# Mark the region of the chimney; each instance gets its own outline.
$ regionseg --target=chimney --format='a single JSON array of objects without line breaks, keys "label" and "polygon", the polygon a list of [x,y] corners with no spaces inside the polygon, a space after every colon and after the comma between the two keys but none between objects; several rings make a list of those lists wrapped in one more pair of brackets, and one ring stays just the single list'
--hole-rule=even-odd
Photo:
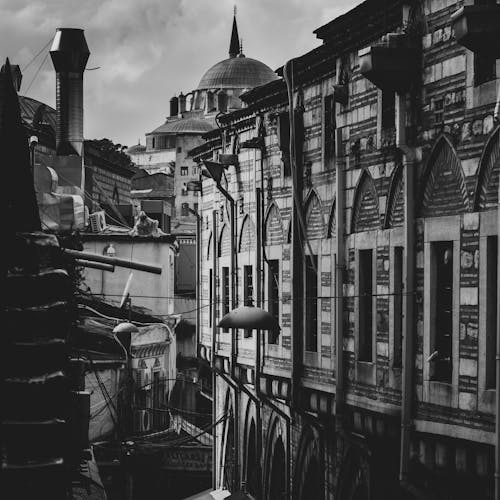
[{"label": "chimney", "polygon": [[82,29],[58,28],[53,41],[50,53],[56,73],[56,100],[57,114],[56,151],[58,156],[83,155],[83,75],[90,53]]},{"label": "chimney", "polygon": [[182,93],[180,93],[178,99],[178,111],[179,115],[182,115],[186,110],[186,96]]},{"label": "chimney", "polygon": [[174,96],[170,100],[170,117],[173,117],[178,115],[179,103],[178,98]]}]

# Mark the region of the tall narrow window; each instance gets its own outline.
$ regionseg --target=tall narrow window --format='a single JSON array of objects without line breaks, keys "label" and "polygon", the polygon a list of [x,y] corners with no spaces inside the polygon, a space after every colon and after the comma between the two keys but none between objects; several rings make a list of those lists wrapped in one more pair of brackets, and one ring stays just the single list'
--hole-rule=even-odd
[{"label": "tall narrow window", "polygon": [[358,334],[358,360],[365,361],[371,362],[373,359],[373,301],[373,288],[372,257],[373,251],[370,249],[359,251],[359,311]]},{"label": "tall narrow window", "polygon": [[329,95],[324,98],[324,165],[326,169],[330,167],[335,154],[335,130],[336,126],[335,115],[335,104],[333,95]]},{"label": "tall narrow window", "polygon": [[382,127],[384,129],[389,129],[395,127],[395,92],[391,90],[382,90]]},{"label": "tall narrow window", "polygon": [[211,268],[209,271],[209,306],[208,304],[209,310],[209,326],[212,327],[213,321],[213,271]]},{"label": "tall narrow window", "polygon": [[[228,313],[229,313],[229,302],[230,298],[229,281],[229,267],[222,267],[221,285],[222,287],[221,291],[222,307],[222,317]],[[228,332],[227,327],[222,331]]]},{"label": "tall narrow window", "polygon": [[318,259],[316,255],[312,255],[310,256],[306,256],[306,264],[305,269],[306,273],[305,280],[305,308],[306,312],[305,323],[305,329],[306,333],[305,337],[306,343],[305,347],[307,351],[316,352],[317,350],[317,338],[318,334],[317,329],[317,292],[318,294],[317,273]]},{"label": "tall narrow window", "polygon": [[[268,277],[267,286],[268,308],[268,312],[274,316],[279,321],[279,260],[268,260]],[[278,342],[279,331],[269,331],[269,343],[274,344]]]},{"label": "tall narrow window", "polygon": [[452,307],[453,309],[453,242],[449,241],[433,243],[435,271],[435,284],[434,317],[434,345],[431,353],[430,360],[434,365],[433,376],[434,380],[451,383],[452,375],[452,342],[453,320]]},{"label": "tall narrow window", "polygon": [[[243,293],[244,305],[247,306],[253,306],[253,267],[250,265],[244,265],[243,287],[244,287]],[[252,330],[244,330],[244,334],[245,338],[252,337]]]},{"label": "tall narrow window", "polygon": [[394,265],[393,270],[394,274],[393,295],[394,306],[393,325],[394,349],[394,353],[393,366],[399,369],[402,365],[402,350],[403,328],[403,247],[394,247]]},{"label": "tall narrow window", "polygon": [[487,238],[487,260],[486,264],[487,276],[486,288],[487,292],[486,302],[486,389],[494,389],[496,385],[496,354],[497,344],[496,340],[497,332],[497,293],[498,265],[498,236],[491,236]]}]

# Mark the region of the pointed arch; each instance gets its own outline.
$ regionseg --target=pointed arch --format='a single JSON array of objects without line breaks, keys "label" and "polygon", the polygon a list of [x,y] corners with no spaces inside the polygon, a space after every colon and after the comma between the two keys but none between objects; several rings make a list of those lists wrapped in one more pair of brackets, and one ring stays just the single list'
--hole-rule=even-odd
[{"label": "pointed arch", "polygon": [[255,225],[251,217],[247,214],[244,218],[241,226],[239,242],[238,248],[238,252],[244,252],[255,248],[256,242],[256,232]]},{"label": "pointed arch", "polygon": [[404,189],[403,166],[399,164],[394,170],[391,178],[387,203],[387,206],[384,223],[384,228],[386,229],[403,225],[404,221]]},{"label": "pointed arch", "polygon": [[231,243],[230,240],[230,231],[227,225],[225,223],[221,230],[219,238],[218,247],[218,257],[222,257],[229,256],[230,254]]},{"label": "pointed arch", "polygon": [[498,194],[500,170],[500,125],[492,133],[487,142],[480,160],[474,196],[474,210],[488,210],[496,207],[498,203]]},{"label": "pointed arch", "polygon": [[380,228],[380,221],[378,199],[378,195],[372,178],[368,171],[364,169],[359,179],[355,192],[352,211],[351,228],[351,233],[367,231]]},{"label": "pointed arch", "polygon": [[454,148],[447,137],[443,135],[438,139],[431,152],[423,173],[420,185],[420,193],[418,207],[419,217],[436,217],[450,215],[454,215],[465,212],[469,209],[469,202],[463,170],[459,159]]},{"label": "pointed arch", "polygon": [[243,465],[244,479],[247,486],[248,492],[256,497],[260,490],[261,480],[261,466],[259,458],[259,442],[257,434],[257,416],[255,402],[249,399],[246,410],[244,435],[245,437],[245,443],[243,457]]},{"label": "pointed arch", "polygon": [[274,420],[271,421],[267,438],[266,461],[266,482],[267,498],[285,498],[284,494],[288,491],[288,461],[285,450],[285,445],[287,438],[283,425],[279,417],[275,416]]},{"label": "pointed arch", "polygon": [[210,261],[212,257],[212,238],[213,236],[211,231],[208,238],[207,252],[206,250],[207,260]]},{"label": "pointed arch", "polygon": [[325,491],[323,473],[324,475],[323,452],[319,435],[309,425],[304,428],[300,439],[296,461],[296,468],[294,476],[296,496],[299,500],[313,498],[319,500],[323,500]]},{"label": "pointed arch", "polygon": [[336,237],[336,199],[334,199],[332,205],[329,216],[327,232],[327,238],[332,238]]},{"label": "pointed arch", "polygon": [[283,243],[283,229],[281,216],[278,207],[274,201],[268,208],[267,213],[265,219],[265,225],[264,240],[266,245],[279,245]]},{"label": "pointed arch", "polygon": [[322,211],[322,205],[320,199],[315,190],[311,190],[306,200],[305,207],[305,221],[307,238],[310,240],[323,238],[324,234],[324,223]]},{"label": "pointed arch", "polygon": [[234,433],[234,417],[232,399],[229,389],[226,394],[225,403],[225,413],[228,417],[225,422],[224,428],[222,453],[220,455],[220,469],[222,472],[222,481],[225,488],[232,488],[232,484],[234,468],[235,458]]}]

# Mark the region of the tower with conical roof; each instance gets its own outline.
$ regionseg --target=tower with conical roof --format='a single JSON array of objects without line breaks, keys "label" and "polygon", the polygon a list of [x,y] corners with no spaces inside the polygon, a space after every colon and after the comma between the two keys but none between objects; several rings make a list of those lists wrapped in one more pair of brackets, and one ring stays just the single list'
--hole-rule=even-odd
[{"label": "tower with conical roof", "polygon": [[237,57],[240,52],[240,44],[237,25],[236,16],[236,7],[235,9],[233,18],[233,22],[230,42],[229,53],[230,58]]}]

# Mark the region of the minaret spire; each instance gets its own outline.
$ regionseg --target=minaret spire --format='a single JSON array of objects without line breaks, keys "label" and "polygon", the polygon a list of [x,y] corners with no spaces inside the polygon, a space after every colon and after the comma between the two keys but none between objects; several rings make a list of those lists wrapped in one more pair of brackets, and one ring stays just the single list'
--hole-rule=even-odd
[{"label": "minaret spire", "polygon": [[234,6],[234,12],[232,30],[229,51],[230,58],[237,57],[240,51],[240,45],[237,25],[236,18],[236,6]]}]

